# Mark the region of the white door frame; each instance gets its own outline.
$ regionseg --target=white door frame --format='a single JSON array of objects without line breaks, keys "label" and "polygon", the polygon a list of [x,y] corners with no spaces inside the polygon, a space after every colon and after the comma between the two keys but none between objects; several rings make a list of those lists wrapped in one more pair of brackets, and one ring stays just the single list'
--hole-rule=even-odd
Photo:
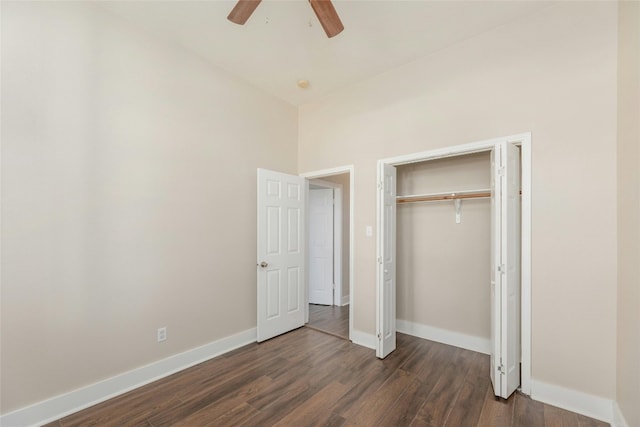
[{"label": "white door frame", "polygon": [[[300,175],[308,180],[312,179],[319,179],[326,177],[348,173],[349,175],[349,222],[350,226],[349,235],[349,325],[349,340],[352,340],[354,317],[354,304],[355,302],[354,293],[354,218],[355,172],[354,165],[343,166],[321,170],[302,173]],[[305,321],[308,322],[308,292],[307,299]],[[308,217],[304,224],[308,226]],[[308,181],[307,182],[307,192],[308,190]],[[308,228],[306,232],[308,233]]]},{"label": "white door frame", "polygon": [[343,185],[319,179],[313,179],[308,183],[320,187],[334,190],[333,199],[334,206],[333,217],[333,278],[334,284],[333,305],[338,306],[342,306],[342,195]]},{"label": "white door frame", "polygon": [[[504,141],[520,146],[521,150],[522,203],[521,208],[521,344],[521,382],[520,391],[527,395],[531,395],[531,196],[532,173],[531,168],[531,132],[487,140],[406,155],[383,159],[378,161],[378,172],[377,183],[381,183],[383,178],[380,174],[384,164],[395,166],[475,153],[489,151],[499,142]],[[377,286],[380,294],[382,283],[379,268],[377,268]],[[380,240],[377,238],[377,257],[381,256]],[[378,218],[380,218],[382,206],[378,199],[377,212]],[[377,237],[382,234],[380,221],[378,221]],[[376,311],[376,325],[380,325],[379,310]],[[377,301],[378,308],[381,301]]]}]

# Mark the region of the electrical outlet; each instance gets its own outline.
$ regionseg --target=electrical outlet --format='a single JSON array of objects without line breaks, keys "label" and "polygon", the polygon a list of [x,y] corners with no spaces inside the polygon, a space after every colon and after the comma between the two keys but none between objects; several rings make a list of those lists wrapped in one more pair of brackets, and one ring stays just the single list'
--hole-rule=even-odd
[{"label": "electrical outlet", "polygon": [[157,342],[161,342],[166,340],[167,338],[167,331],[166,327],[162,327],[157,329]]}]

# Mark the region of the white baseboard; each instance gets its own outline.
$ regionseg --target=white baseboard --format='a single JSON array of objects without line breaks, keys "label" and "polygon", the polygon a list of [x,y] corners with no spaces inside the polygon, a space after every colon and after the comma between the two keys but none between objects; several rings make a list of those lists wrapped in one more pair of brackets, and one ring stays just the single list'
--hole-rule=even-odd
[{"label": "white baseboard", "polygon": [[376,339],[375,335],[366,333],[353,329],[350,334],[350,339],[353,343],[375,350],[376,348]]},{"label": "white baseboard", "polygon": [[41,425],[58,419],[114,397],[207,360],[256,341],[256,327],[234,335],[220,339],[200,347],[189,350],[139,368],[118,375],[110,378],[34,404],[0,416],[0,427],[20,427]]},{"label": "white baseboard", "polygon": [[348,295],[346,296],[342,296],[341,299],[341,306],[344,306],[349,305],[350,301],[350,296]]},{"label": "white baseboard", "polygon": [[[616,403],[611,400],[539,381],[531,379],[531,395],[532,399],[603,421],[613,423],[612,427],[628,427]],[[398,319],[395,324],[398,332],[475,351],[486,354],[491,354],[491,343],[489,339],[467,335]]]},{"label": "white baseboard", "polygon": [[[34,404],[0,416],[0,427],[12,427],[37,426],[53,421],[187,368],[245,345],[256,341],[256,329],[253,328],[187,351],[84,387]],[[611,400],[531,379],[531,397],[536,400],[607,422],[612,423],[612,427],[629,427],[616,402]],[[398,320],[396,329],[400,332],[488,354],[488,345],[482,343],[487,340],[414,323]],[[362,332],[354,329],[351,333],[351,342],[375,350],[376,346],[375,335]]]},{"label": "white baseboard", "polygon": [[613,423],[614,403],[612,400],[551,384],[532,379],[531,382],[531,398],[535,400],[609,423]]},{"label": "white baseboard", "polygon": [[490,354],[491,348],[491,343],[489,339],[464,334],[408,321],[396,319],[396,330],[399,332],[425,339],[442,343],[486,354]]},{"label": "white baseboard", "polygon": [[617,402],[613,402],[613,417],[612,424],[611,422],[612,427],[629,427],[629,425],[626,420]]}]

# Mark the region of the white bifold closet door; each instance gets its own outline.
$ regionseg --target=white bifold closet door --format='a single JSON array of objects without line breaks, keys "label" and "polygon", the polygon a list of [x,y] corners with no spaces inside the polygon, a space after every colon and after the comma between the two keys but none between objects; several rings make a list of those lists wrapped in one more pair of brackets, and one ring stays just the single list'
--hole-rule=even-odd
[{"label": "white bifold closet door", "polygon": [[379,275],[382,285],[377,287],[377,299],[378,303],[377,314],[378,324],[376,328],[378,341],[376,349],[376,357],[383,358],[396,349],[396,195],[397,191],[396,180],[397,171],[395,166],[383,164],[381,173],[382,181],[379,186],[381,206],[379,230],[381,229],[379,247],[381,248],[378,260]]},{"label": "white bifold closet door", "polygon": [[[520,181],[520,148],[503,140],[494,145],[491,154],[491,192],[492,196],[491,253],[491,360],[490,375],[496,396],[507,398],[520,386],[521,342],[521,224]],[[376,327],[377,339],[376,355],[382,359],[395,349],[396,320],[395,316],[396,294],[396,245],[396,168],[391,164],[380,162],[378,176],[380,180],[378,192],[378,246],[377,323]]]},{"label": "white bifold closet door", "polygon": [[507,399],[520,385],[521,342],[520,337],[520,291],[521,287],[520,256],[521,238],[520,223],[520,155],[519,148],[505,141],[496,145],[491,154],[492,176],[492,199],[491,298],[491,360],[490,375],[495,395]]}]

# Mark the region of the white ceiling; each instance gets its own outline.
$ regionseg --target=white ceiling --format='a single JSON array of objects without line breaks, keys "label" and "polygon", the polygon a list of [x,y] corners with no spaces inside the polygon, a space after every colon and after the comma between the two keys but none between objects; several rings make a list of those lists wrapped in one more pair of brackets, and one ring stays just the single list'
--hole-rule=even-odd
[{"label": "white ceiling", "polygon": [[[552,4],[546,1],[478,1],[334,0],[334,5],[345,27],[342,33],[331,39],[327,38],[307,0],[263,0],[244,27],[234,24],[225,19],[236,2],[227,0],[183,1],[124,1],[99,3],[104,7],[135,25],[195,53],[211,63],[294,105],[300,105],[420,58],[460,41],[535,12]],[[296,84],[299,79],[309,79],[309,89],[299,89]]]}]

